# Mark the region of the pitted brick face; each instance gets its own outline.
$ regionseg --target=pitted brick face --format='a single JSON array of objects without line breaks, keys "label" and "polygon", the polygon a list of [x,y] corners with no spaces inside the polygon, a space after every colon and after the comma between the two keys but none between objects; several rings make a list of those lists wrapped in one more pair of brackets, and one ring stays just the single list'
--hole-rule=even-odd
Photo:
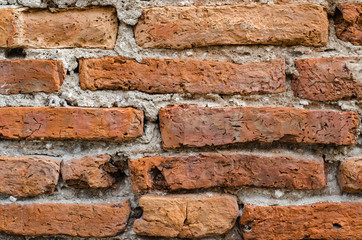
[{"label": "pitted brick face", "polygon": [[339,38],[343,41],[351,42],[354,45],[362,45],[362,3],[354,2],[345,3],[341,3],[337,8],[335,16],[335,30],[338,38]]},{"label": "pitted brick face", "polygon": [[362,193],[362,158],[358,158],[360,159],[349,159],[341,163],[341,165],[339,169],[339,183],[342,190],[342,191],[352,193]]},{"label": "pitted brick face", "polygon": [[293,108],[275,107],[229,107],[219,108],[201,107],[194,105],[172,105],[160,110],[160,123],[163,146],[167,148],[213,146],[256,141],[263,142],[271,142],[275,141],[295,143],[315,143],[345,145],[350,145],[355,143],[356,132],[359,123],[358,114],[355,112],[348,112],[317,110],[306,110]]},{"label": "pitted brick face", "polygon": [[231,6],[233,5],[217,6],[198,6],[176,7],[173,6],[144,9],[141,17],[135,29],[135,37],[137,42],[141,47],[148,48],[166,48],[181,49],[214,45],[256,44],[279,45],[293,45],[322,46],[326,44],[328,40],[328,20],[326,11],[320,5],[305,3],[294,3],[296,4],[249,5]]}]

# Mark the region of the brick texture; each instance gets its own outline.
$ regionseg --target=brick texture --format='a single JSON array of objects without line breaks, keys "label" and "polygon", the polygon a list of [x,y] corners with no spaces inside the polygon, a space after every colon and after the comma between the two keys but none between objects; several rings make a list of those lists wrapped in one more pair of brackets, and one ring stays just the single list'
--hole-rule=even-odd
[{"label": "brick texture", "polygon": [[104,188],[111,187],[115,183],[115,179],[112,175],[112,173],[117,173],[118,169],[110,163],[111,157],[108,155],[97,155],[93,156],[86,156],[80,159],[73,158],[69,161],[63,161],[61,167],[61,172],[63,181],[72,186],[79,188]]},{"label": "brick texture", "polygon": [[128,200],[118,203],[88,204],[45,203],[21,204],[4,204],[0,205],[0,231],[8,234],[36,236],[47,235],[65,235],[81,237],[103,237],[114,236],[124,231],[130,212],[130,205]]},{"label": "brick texture", "polygon": [[245,95],[267,93],[277,93],[285,91],[285,65],[284,60],[273,60],[269,62],[259,63],[237,64],[222,62],[181,59],[143,59],[140,63],[133,59],[121,57],[106,57],[104,58],[98,58],[84,59],[80,60],[80,83],[83,89],[89,89],[93,90],[102,89],[138,90],[143,92],[152,93],[181,93],[204,94],[212,93],[223,94],[241,94]]},{"label": "brick texture", "polygon": [[194,105],[171,105],[160,110],[160,124],[163,147],[167,148],[212,146],[255,141],[264,142],[271,142],[276,141],[296,143],[315,143],[345,145],[354,144],[356,131],[359,122],[357,112],[351,112],[330,111],[322,110],[307,110],[291,108],[277,107],[235,107],[215,108],[201,107]]},{"label": "brick texture", "polygon": [[201,195],[184,195],[163,197],[157,196],[150,196],[146,195],[141,197],[139,204],[143,209],[143,213],[142,218],[135,221],[133,228],[136,234],[142,235],[164,237],[198,238],[218,234],[224,234],[233,227],[238,216],[238,206],[235,198],[229,195],[223,195],[212,197],[208,197]]},{"label": "brick texture", "polygon": [[17,197],[28,197],[40,195],[46,193],[50,193],[54,192],[55,187],[58,182],[60,164],[60,160],[51,158],[29,157],[20,157],[16,158],[10,157],[0,157],[0,193],[11,195]]},{"label": "brick texture", "polygon": [[33,48],[98,48],[113,49],[115,44],[118,26],[116,11],[113,7],[91,7],[89,8],[75,8],[46,10],[21,8],[17,9],[0,9],[0,15],[1,19],[5,19],[5,23],[0,23],[0,32],[2,36],[0,39],[0,47],[7,47],[14,48],[18,47]]},{"label": "brick texture", "polygon": [[0,60],[0,94],[11,94],[26,93],[41,92],[52,93],[59,90],[65,78],[65,71],[61,61],[45,60]]},{"label": "brick texture", "polygon": [[297,70],[299,74],[292,83],[292,88],[296,96],[307,99],[321,101],[331,101],[343,99],[349,99],[353,98],[362,99],[362,78],[361,74],[362,70],[362,57],[355,57],[351,58],[343,57],[337,57],[333,58],[303,59],[295,61]]},{"label": "brick texture", "polygon": [[142,135],[143,131],[143,112],[132,108],[110,108],[106,109],[98,108],[63,108],[41,107],[10,107],[6,108],[0,108],[0,138],[11,139],[48,139],[57,140],[73,139],[94,140],[117,141],[124,141],[133,139]]},{"label": "brick texture", "polygon": [[130,167],[133,188],[135,192],[145,192],[149,190],[166,190],[195,189],[215,187],[227,187],[250,186],[280,188],[299,189],[319,189],[326,186],[326,173],[324,164],[322,159],[318,158],[313,161],[298,158],[294,158],[286,155],[275,155],[267,156],[263,155],[241,154],[223,154],[203,153],[198,155],[188,156],[184,155],[169,157],[163,157],[163,156],[131,160],[129,165]]},{"label": "brick texture", "polygon": [[266,207],[245,205],[240,221],[244,239],[276,239],[280,240],[295,239],[362,239],[362,219],[360,215],[362,211],[362,203],[322,203],[302,206],[274,206]]},{"label": "brick texture", "polygon": [[341,188],[344,192],[355,193],[362,193],[362,158],[358,158],[360,159],[350,159],[343,162],[340,167],[339,172],[339,183]]},{"label": "brick texture", "polygon": [[344,41],[350,42],[355,45],[362,45],[362,3],[353,2],[351,3],[341,3],[337,8],[335,16],[335,30],[338,38]]},{"label": "brick texture", "polygon": [[325,45],[328,40],[328,23],[327,14],[321,5],[303,3],[295,4],[251,5],[231,6],[231,5],[219,6],[159,7],[144,9],[141,17],[135,29],[135,37],[138,44],[145,48],[171,48],[180,49],[213,45],[248,44],[297,45],[318,46]]}]

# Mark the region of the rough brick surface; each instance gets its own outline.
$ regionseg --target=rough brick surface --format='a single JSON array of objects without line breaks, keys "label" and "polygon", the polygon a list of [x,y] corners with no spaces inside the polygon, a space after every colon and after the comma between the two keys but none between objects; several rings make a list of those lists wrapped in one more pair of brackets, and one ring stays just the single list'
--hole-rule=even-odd
[{"label": "rough brick surface", "polygon": [[337,57],[333,58],[303,59],[295,60],[297,71],[299,72],[299,76],[295,78],[292,83],[292,87],[295,95],[299,97],[312,100],[326,101],[355,98],[362,99],[362,57],[346,58],[348,57]]},{"label": "rough brick surface", "polygon": [[143,112],[132,108],[109,108],[105,109],[99,108],[71,108],[33,107],[9,107],[5,108],[0,108],[0,138],[11,139],[74,139],[95,140],[118,141],[124,141],[133,139],[142,135],[143,131]]},{"label": "rough brick surface", "polygon": [[65,78],[65,71],[61,61],[45,60],[0,60],[0,94],[14,94],[23,93],[42,92],[51,93],[59,90]]},{"label": "rough brick surface", "polygon": [[69,185],[80,188],[104,188],[111,187],[115,182],[115,178],[110,174],[118,171],[118,169],[110,163],[111,157],[108,155],[96,155],[94,156],[86,156],[80,159],[75,159],[75,158],[70,161],[62,161],[61,169],[62,179]]},{"label": "rough brick surface", "polygon": [[60,160],[50,158],[30,157],[22,157],[18,158],[8,157],[0,157],[0,193],[7,194],[17,197],[27,197],[40,195],[46,193],[50,193],[54,192],[55,187],[58,181]]},{"label": "rough brick surface", "polygon": [[276,239],[280,240],[295,239],[362,239],[362,218],[360,217],[362,210],[362,203],[323,203],[300,206],[274,206],[266,207],[245,205],[240,221],[243,234],[245,240],[252,239]]},{"label": "rough brick surface", "polygon": [[313,161],[291,157],[284,155],[275,155],[267,156],[263,155],[241,154],[223,154],[203,153],[198,155],[188,156],[183,155],[171,157],[158,157],[144,158],[130,161],[130,168],[133,188],[135,192],[145,192],[149,190],[165,190],[196,189],[214,187],[226,187],[249,186],[281,188],[298,189],[319,189],[326,186],[326,173],[324,164],[322,159],[316,158],[317,161]]},{"label": "rough brick surface", "polygon": [[321,5],[303,3],[298,4],[252,5],[230,6],[232,5],[218,6],[198,6],[176,7],[159,7],[144,9],[141,17],[135,29],[135,37],[138,44],[145,48],[174,48],[179,49],[214,45],[237,44],[307,45],[310,46],[318,46],[325,45],[328,40],[328,23],[327,14]]},{"label": "rough brick surface", "polygon": [[[59,9],[46,10],[21,8],[14,10],[4,9],[0,10],[0,17],[4,16],[7,23],[0,25],[0,33],[4,34],[0,39],[0,47],[50,48],[98,48],[113,49],[115,44],[118,28],[117,18],[115,9],[111,7],[92,7],[88,8],[81,8]],[[16,15],[13,19],[11,14]],[[2,25],[6,26],[5,30]]]},{"label": "rough brick surface", "polygon": [[196,238],[218,234],[222,234],[228,231],[234,226],[238,213],[238,206],[235,198],[229,195],[223,195],[212,197],[208,197],[201,195],[184,195],[163,197],[157,196],[142,196],[138,205],[143,208],[143,213],[142,218],[135,221],[133,229],[137,234],[150,236],[167,237]]},{"label": "rough brick surface", "polygon": [[344,192],[355,193],[362,193],[362,158],[358,158],[360,159],[350,159],[343,162],[340,167],[339,172],[339,183],[341,188]]},{"label": "rough brick surface", "polygon": [[348,41],[355,45],[362,45],[362,3],[353,2],[351,3],[343,3],[338,6],[336,11],[335,18],[335,28],[337,37],[344,41]]},{"label": "rough brick surface", "polygon": [[348,112],[317,110],[306,110],[293,108],[275,107],[235,107],[215,108],[201,107],[194,105],[171,105],[160,110],[160,125],[163,144],[164,148],[175,148],[183,146],[188,147],[197,147],[257,141],[264,142],[271,142],[276,141],[298,143],[314,143],[346,145],[355,143],[355,139],[356,129],[359,123],[357,112]]},{"label": "rough brick surface", "polygon": [[120,203],[86,204],[45,203],[21,204],[4,204],[0,205],[0,231],[9,234],[37,236],[46,235],[66,235],[84,237],[104,237],[116,235],[124,231],[130,212],[130,202],[127,200]]},{"label": "rough brick surface", "polygon": [[269,62],[261,63],[237,64],[223,62],[177,59],[143,59],[140,63],[133,59],[121,57],[106,57],[104,58],[98,58],[84,59],[80,61],[80,83],[83,89],[89,89],[93,90],[102,89],[110,89],[137,90],[149,93],[181,93],[204,94],[212,93],[223,94],[241,94],[245,95],[263,93],[277,93],[285,90],[285,65],[284,60],[273,60]]}]

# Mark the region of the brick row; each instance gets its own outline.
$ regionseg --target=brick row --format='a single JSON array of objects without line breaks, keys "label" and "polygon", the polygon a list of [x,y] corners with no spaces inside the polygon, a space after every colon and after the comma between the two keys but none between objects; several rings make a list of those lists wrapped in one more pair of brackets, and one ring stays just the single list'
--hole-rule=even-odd
[{"label": "brick row", "polygon": [[301,189],[319,189],[326,186],[326,168],[322,159],[317,157],[311,161],[299,156],[297,157],[291,157],[286,154],[274,154],[269,155],[259,154],[227,154],[203,153],[201,154],[189,156],[185,155],[167,157],[161,156],[131,160],[129,164],[131,175],[133,190],[136,192],[146,192],[150,190],[164,190],[197,189],[215,187],[228,187],[249,186],[278,188]]},{"label": "brick row", "polygon": [[113,49],[115,45],[118,29],[118,23],[116,11],[113,7],[90,7],[88,8],[77,8],[49,10],[21,8],[13,9],[0,9],[0,47],[15,48],[21,47],[30,48],[96,48]]},{"label": "brick row", "polygon": [[347,112],[320,110],[306,110],[293,108],[275,107],[223,107],[219,108],[201,107],[194,105],[171,105],[160,110],[159,115],[162,140],[164,148],[194,147],[213,146],[256,141],[263,142],[271,142],[275,141],[295,143],[313,143],[347,145],[354,144],[357,127],[359,123],[358,114],[355,112]]},{"label": "brick row", "polygon": [[0,108],[0,138],[7,139],[41,139],[60,140],[71,139],[115,141],[122,141],[131,140],[143,135],[143,112],[132,108],[82,108],[72,107],[68,108],[36,107],[7,107],[5,108]]},{"label": "brick row", "polygon": [[13,204],[0,204],[0,232],[15,235],[39,236],[48,235],[66,235],[78,237],[97,237],[95,238],[114,236],[119,234],[124,231],[130,214],[130,204],[128,200],[122,202],[116,203],[82,204],[52,203]]},{"label": "brick row", "polygon": [[233,6],[229,5],[219,6],[192,6],[180,7],[176,6],[158,7],[144,9],[138,23],[135,28],[135,35],[136,41],[141,47],[148,48],[169,48],[180,49],[216,45],[249,44],[294,45],[321,46],[326,44],[328,40],[328,20],[326,11],[321,5],[305,3],[298,3],[294,4],[278,4],[268,5],[264,4],[254,5],[245,5]]}]

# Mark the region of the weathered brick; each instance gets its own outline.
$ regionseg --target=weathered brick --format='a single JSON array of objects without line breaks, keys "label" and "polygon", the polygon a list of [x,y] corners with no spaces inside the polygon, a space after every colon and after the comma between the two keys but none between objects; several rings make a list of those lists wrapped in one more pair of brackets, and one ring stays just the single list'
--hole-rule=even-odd
[{"label": "weathered brick", "polygon": [[316,162],[299,157],[292,157],[287,155],[275,154],[267,156],[263,154],[223,154],[203,153],[197,155],[187,156],[183,155],[168,157],[161,156],[131,160],[129,165],[131,172],[132,184],[134,192],[145,192],[149,190],[166,190],[195,189],[215,187],[227,187],[250,186],[280,188],[299,189],[319,189],[326,186],[326,172],[323,159],[319,158],[315,158]]},{"label": "weathered brick", "polygon": [[45,60],[0,60],[0,94],[11,94],[26,93],[41,92],[52,93],[59,90],[65,78],[65,71],[61,61]]},{"label": "weathered brick", "polygon": [[5,23],[0,23],[0,32],[2,36],[0,39],[0,47],[5,47],[14,48],[18,47],[33,48],[98,48],[113,49],[115,44],[118,28],[117,18],[115,9],[111,7],[91,7],[89,8],[81,8],[55,9],[50,10],[21,8],[15,9],[0,9],[0,14],[1,20],[5,19]]},{"label": "weathered brick", "polygon": [[27,197],[40,195],[46,193],[50,193],[54,192],[55,187],[58,181],[60,164],[60,160],[50,158],[32,157],[0,157],[0,193],[7,194],[17,197]]},{"label": "weathered brick", "polygon": [[68,161],[63,161],[61,165],[61,170],[62,178],[68,185],[73,186],[79,188],[104,188],[111,187],[115,183],[115,179],[111,174],[118,172],[118,169],[110,163],[111,157],[108,155],[96,155],[94,156],[86,156],[80,159],[73,158],[72,160]]},{"label": "weathered brick", "polygon": [[142,235],[162,237],[197,238],[218,234],[224,234],[233,227],[238,216],[238,206],[235,197],[228,195],[223,195],[211,197],[204,195],[183,195],[162,197],[160,196],[150,196],[146,195],[141,197],[139,201],[139,206],[143,208],[143,213],[142,218],[135,221],[133,228],[136,234]]},{"label": "weathered brick", "polygon": [[143,112],[132,108],[79,108],[71,107],[67,108],[63,107],[56,108],[48,107],[7,107],[5,108],[0,108],[0,138],[7,139],[46,139],[59,140],[72,139],[95,140],[118,141],[124,141],[133,139],[142,135],[143,131]]},{"label": "weathered brick", "polygon": [[298,73],[299,71],[299,76],[295,77],[292,83],[292,88],[295,95],[302,98],[321,101],[331,101],[343,99],[349,99],[353,98],[362,99],[362,57],[336,57],[332,58],[304,59],[295,60]]},{"label": "weathered brick", "polygon": [[324,203],[299,206],[272,206],[266,207],[245,205],[240,221],[244,239],[276,239],[280,240],[295,239],[362,239],[362,218],[360,217],[362,210],[362,203],[344,203]]},{"label": "weathered brick", "polygon": [[246,95],[268,93],[276,93],[285,91],[285,60],[273,60],[269,62],[260,63],[238,64],[222,62],[193,60],[187,59],[143,59],[140,63],[133,59],[122,57],[106,57],[104,58],[80,59],[80,82],[82,89],[89,89],[93,90],[102,89],[110,89],[137,90],[149,93],[181,93],[204,94],[212,93],[221,94],[241,94]]},{"label": "weathered brick", "polygon": [[281,4],[265,5],[267,4],[231,6],[233,5],[215,6],[191,6],[181,7],[175,6],[144,9],[141,17],[135,29],[135,34],[136,42],[141,46],[145,48],[171,48],[180,49],[214,45],[247,44],[296,45],[318,46],[325,45],[328,40],[328,23],[327,14],[324,8],[320,5],[305,3],[298,3],[294,4]]},{"label": "weathered brick", "polygon": [[340,167],[339,172],[339,183],[342,190],[342,191],[352,193],[362,193],[362,158],[358,158],[360,159],[350,159],[343,162]]},{"label": "weathered brick", "polygon": [[362,45],[362,3],[352,2],[350,3],[342,3],[337,7],[335,17],[335,30],[338,38],[344,41],[350,42],[355,45]]},{"label": "weathered brick", "polygon": [[50,235],[65,235],[81,237],[106,237],[116,235],[124,231],[130,212],[130,207],[129,200],[118,203],[84,204],[48,203],[18,204],[0,204],[0,232],[10,234],[35,236]]},{"label": "weathered brick", "polygon": [[217,108],[201,107],[194,105],[171,105],[160,110],[159,115],[162,140],[165,148],[212,146],[255,141],[264,142],[271,142],[276,141],[296,143],[314,143],[346,145],[355,143],[356,130],[359,123],[358,114],[355,112],[348,112],[321,110],[306,110],[293,108],[277,107],[231,107]]}]

